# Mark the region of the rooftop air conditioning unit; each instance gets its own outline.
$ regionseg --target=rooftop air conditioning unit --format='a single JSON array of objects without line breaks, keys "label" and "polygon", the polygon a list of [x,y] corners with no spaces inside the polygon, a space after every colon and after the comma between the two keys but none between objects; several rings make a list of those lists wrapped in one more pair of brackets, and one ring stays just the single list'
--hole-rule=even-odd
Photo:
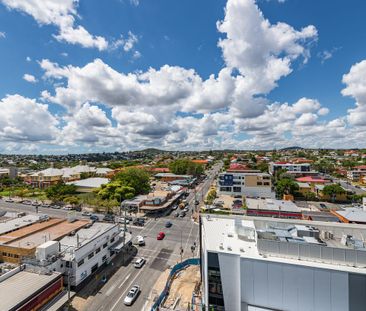
[{"label": "rooftop air conditioning unit", "polygon": [[224,248],[223,243],[220,243],[219,248],[223,250]]},{"label": "rooftop air conditioning unit", "polygon": [[232,251],[232,247],[230,245],[229,247],[228,245],[227,250]]},{"label": "rooftop air conditioning unit", "polygon": [[233,233],[232,232],[228,232],[228,237],[233,237]]}]

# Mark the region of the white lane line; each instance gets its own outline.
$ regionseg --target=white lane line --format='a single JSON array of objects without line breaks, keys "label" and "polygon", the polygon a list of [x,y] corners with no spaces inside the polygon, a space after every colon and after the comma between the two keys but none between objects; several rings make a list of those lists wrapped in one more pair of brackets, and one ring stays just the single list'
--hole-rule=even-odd
[{"label": "white lane line", "polygon": [[114,310],[114,309],[125,294],[128,289],[129,291],[129,289],[135,280],[140,274],[143,270],[142,268],[136,275],[126,288],[124,291],[114,304],[110,310],[110,311]]},{"label": "white lane line", "polygon": [[118,287],[119,288],[121,288],[123,285],[128,279],[131,275],[131,273],[126,276],[126,277]]},{"label": "white lane line", "polygon": [[142,311],[146,311],[145,310],[149,302],[149,300],[146,300],[145,304],[143,306]]},{"label": "white lane line", "polygon": [[191,225],[191,229],[188,237],[185,245],[184,250],[186,249],[191,235],[193,229],[193,225]]}]

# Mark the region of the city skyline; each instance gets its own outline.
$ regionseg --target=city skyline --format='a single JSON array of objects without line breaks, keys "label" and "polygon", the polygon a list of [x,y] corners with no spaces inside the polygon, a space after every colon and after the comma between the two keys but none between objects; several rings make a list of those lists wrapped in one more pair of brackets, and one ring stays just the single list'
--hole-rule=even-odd
[{"label": "city skyline", "polygon": [[366,4],[358,1],[346,6],[340,1],[332,1],[331,15],[328,2],[289,0],[256,1],[250,0],[206,1],[181,3],[162,0],[151,2],[144,0],[113,0],[107,4],[96,1],[72,1],[0,0],[0,56],[3,75],[0,84],[0,153],[49,154],[126,151],[152,147],[165,150],[270,149],[297,146],[312,148],[362,148],[366,139],[366,62],[364,34],[358,32],[366,25],[362,17]]}]

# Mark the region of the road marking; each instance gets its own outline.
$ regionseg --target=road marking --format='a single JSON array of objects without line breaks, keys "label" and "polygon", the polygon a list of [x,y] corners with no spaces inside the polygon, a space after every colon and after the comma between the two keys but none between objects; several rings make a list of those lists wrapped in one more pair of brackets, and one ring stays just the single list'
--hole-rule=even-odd
[{"label": "road marking", "polygon": [[110,310],[111,311],[116,307],[119,302],[125,294],[126,292],[131,286],[135,280],[143,270],[141,269],[136,275],[124,291],[115,303]]},{"label": "road marking", "polygon": [[146,311],[145,310],[149,302],[149,300],[146,300],[145,304],[143,306],[142,311]]},{"label": "road marking", "polygon": [[123,285],[128,279],[131,275],[131,274],[132,273],[128,274],[124,280],[118,287],[119,288],[121,288]]},{"label": "road marking", "polygon": [[187,248],[188,242],[190,238],[193,228],[193,226],[192,224],[190,232],[185,245],[184,250]]}]

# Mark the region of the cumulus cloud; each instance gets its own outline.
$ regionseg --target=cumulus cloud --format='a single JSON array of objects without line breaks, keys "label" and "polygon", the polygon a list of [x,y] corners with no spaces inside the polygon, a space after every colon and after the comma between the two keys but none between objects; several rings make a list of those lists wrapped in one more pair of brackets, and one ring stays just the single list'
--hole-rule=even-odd
[{"label": "cumulus cloud", "polygon": [[71,44],[77,44],[87,48],[96,48],[99,50],[105,50],[108,46],[107,40],[103,37],[90,34],[83,26],[77,25],[75,20],[78,16],[77,11],[78,0],[65,0],[61,1],[53,0],[0,0],[8,9],[15,10],[26,13],[34,18],[39,25],[54,25],[59,28],[59,33],[53,36],[59,41],[64,41]]},{"label": "cumulus cloud", "polygon": [[348,120],[351,125],[366,125],[366,78],[365,80],[366,72],[366,59],[360,62],[353,65],[350,70],[347,74],[343,75],[342,81],[346,86],[342,91],[342,95],[347,96],[353,97],[356,101],[356,107],[348,110]]},{"label": "cumulus cloud", "polygon": [[0,100],[0,140],[7,141],[11,141],[19,143],[24,142],[33,142],[52,141],[57,136],[58,130],[58,122],[54,116],[48,111],[48,105],[36,102],[36,100],[27,98],[17,94],[15,95],[8,95],[4,98]]},{"label": "cumulus cloud", "polygon": [[30,83],[35,83],[39,81],[33,76],[34,75],[28,74],[27,73],[23,75],[23,79],[26,81]]}]

